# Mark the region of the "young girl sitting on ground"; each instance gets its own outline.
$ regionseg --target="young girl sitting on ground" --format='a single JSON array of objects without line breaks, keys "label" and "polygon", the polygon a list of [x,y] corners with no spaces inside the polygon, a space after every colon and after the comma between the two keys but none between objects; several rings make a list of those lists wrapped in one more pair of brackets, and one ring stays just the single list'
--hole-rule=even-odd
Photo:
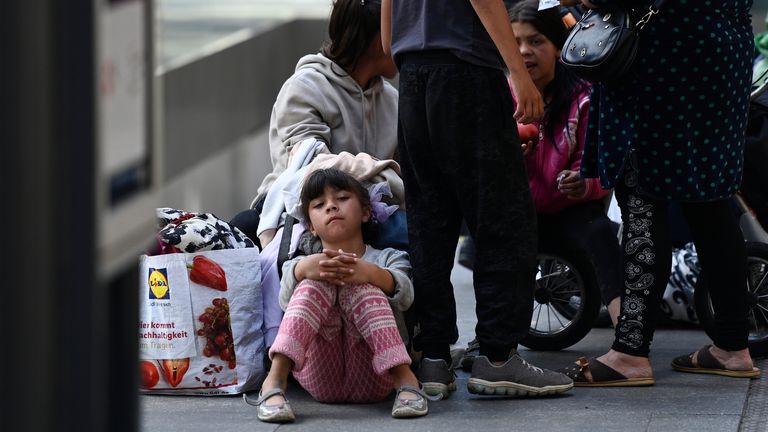
[{"label": "young girl sitting on ground", "polygon": [[[427,402],[416,378],[409,367],[411,361],[398,328],[404,328],[402,314],[413,302],[413,289],[409,274],[411,269],[406,252],[390,249],[378,250],[366,245],[367,235],[371,219],[371,203],[367,190],[350,175],[334,169],[314,171],[306,180],[301,191],[302,214],[308,229],[322,241],[323,253],[299,257],[284,263],[279,302],[286,312],[269,354],[272,364],[257,401],[259,419],[268,422],[288,422],[294,420],[294,415],[284,393],[290,371],[312,397],[321,402],[346,402],[359,403],[380,401],[395,389],[397,393],[391,415],[397,418],[424,416],[428,411]],[[392,308],[399,312],[397,320]]]}]

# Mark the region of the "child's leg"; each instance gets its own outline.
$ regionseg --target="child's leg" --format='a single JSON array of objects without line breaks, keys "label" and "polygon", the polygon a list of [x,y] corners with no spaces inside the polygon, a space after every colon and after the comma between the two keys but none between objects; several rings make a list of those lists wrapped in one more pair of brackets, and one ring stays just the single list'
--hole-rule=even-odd
[{"label": "child's leg", "polygon": [[[287,378],[293,366],[293,361],[284,355],[279,353],[272,354],[272,362],[271,367],[267,376],[262,384],[261,393],[263,394],[272,389],[277,388],[284,390],[287,388]],[[275,395],[266,400],[269,405],[278,405],[286,400],[282,395]]]},{"label": "child's leg", "polygon": [[[319,339],[332,340],[341,338],[341,319],[336,304],[337,288],[328,284],[310,280],[305,280],[298,285],[289,303],[279,329],[278,334],[270,350],[269,355],[273,362],[271,370],[262,386],[262,392],[278,387],[285,389],[289,372],[294,369],[294,375],[301,375],[309,358],[321,361],[325,352],[334,352],[332,347],[326,349],[327,343],[318,343]],[[269,404],[280,403],[280,395],[269,399]],[[340,354],[342,347],[340,339],[336,344],[335,352]],[[305,374],[311,376],[314,368],[310,367]],[[325,367],[325,372],[332,373],[331,367]]]},{"label": "child's leg", "polygon": [[339,323],[339,332],[329,339],[322,332],[312,343],[306,353],[303,369],[293,371],[294,379],[317,401],[327,403],[343,402],[347,401],[344,385],[345,367],[344,346],[343,335],[341,331],[341,320],[338,307],[333,307],[332,312],[335,317],[335,321]]},{"label": "child's leg", "polygon": [[349,402],[365,402],[381,400],[389,394],[395,385],[410,384],[418,387],[418,382],[407,366],[411,361],[403,342],[386,295],[377,287],[365,283],[365,285],[346,286],[339,291],[339,303],[345,323],[344,348],[346,359],[346,373],[345,384]]},{"label": "child's leg", "polygon": [[586,255],[594,267],[600,289],[603,304],[608,305],[622,294],[624,287],[624,273],[621,258],[622,254],[618,239],[611,222],[604,213],[602,201],[597,200],[578,204],[551,215],[539,215],[539,250],[544,250],[550,252],[565,249],[581,255]]},{"label": "child's leg", "polygon": [[372,366],[374,356],[373,352],[352,325],[346,323],[343,347],[345,362],[345,370],[342,378],[345,402],[354,403],[361,403],[376,402],[384,399],[393,390],[393,379],[388,373],[378,374]]}]

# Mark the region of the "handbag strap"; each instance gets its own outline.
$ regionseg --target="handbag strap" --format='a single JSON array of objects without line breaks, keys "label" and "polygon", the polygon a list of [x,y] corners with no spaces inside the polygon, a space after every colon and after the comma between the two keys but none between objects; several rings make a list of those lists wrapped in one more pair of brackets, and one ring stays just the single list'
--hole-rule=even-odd
[{"label": "handbag strap", "polygon": [[285,221],[278,251],[277,262],[277,269],[279,277],[282,278],[282,269],[284,262],[288,260],[292,236],[293,227],[297,220],[292,215],[287,215]]},{"label": "handbag strap", "polygon": [[661,8],[668,0],[655,0],[654,4],[650,6],[648,12],[637,22],[636,27],[638,31],[642,30],[649,21],[650,21],[651,17],[657,14]]}]

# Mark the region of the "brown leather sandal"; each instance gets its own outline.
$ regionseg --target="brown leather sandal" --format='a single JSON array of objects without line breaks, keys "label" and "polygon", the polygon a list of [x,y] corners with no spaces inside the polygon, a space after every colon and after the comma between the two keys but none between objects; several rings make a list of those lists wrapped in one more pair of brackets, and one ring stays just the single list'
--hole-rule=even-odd
[{"label": "brown leather sandal", "polygon": [[[574,380],[574,386],[581,387],[625,387],[650,386],[655,384],[654,378],[628,378],[614,369],[599,361],[595,358],[589,359],[582,357],[575,362],[576,366],[559,370]],[[591,374],[591,379],[587,377],[587,371]]]},{"label": "brown leather sandal", "polygon": [[709,374],[741,378],[755,378],[759,377],[761,373],[760,369],[753,367],[752,370],[729,370],[719,361],[712,355],[710,349],[712,345],[706,345],[697,352],[675,358],[671,363],[671,367],[676,371],[692,373]]}]

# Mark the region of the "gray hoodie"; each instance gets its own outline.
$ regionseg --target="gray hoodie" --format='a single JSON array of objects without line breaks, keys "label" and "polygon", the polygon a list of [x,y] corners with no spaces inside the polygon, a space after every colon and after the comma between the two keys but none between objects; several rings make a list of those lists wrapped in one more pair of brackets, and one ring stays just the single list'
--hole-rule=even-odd
[{"label": "gray hoodie", "polygon": [[307,138],[313,137],[326,143],[331,152],[337,154],[344,151],[354,154],[364,152],[380,159],[392,159],[397,145],[397,90],[380,77],[375,78],[365,92],[343,69],[322,54],[314,54],[302,57],[297,64],[295,72],[283,85],[278,95],[271,114],[269,141],[273,172],[266,176],[258,191],[260,195],[267,192],[274,181],[287,167],[288,155],[294,145]]}]

